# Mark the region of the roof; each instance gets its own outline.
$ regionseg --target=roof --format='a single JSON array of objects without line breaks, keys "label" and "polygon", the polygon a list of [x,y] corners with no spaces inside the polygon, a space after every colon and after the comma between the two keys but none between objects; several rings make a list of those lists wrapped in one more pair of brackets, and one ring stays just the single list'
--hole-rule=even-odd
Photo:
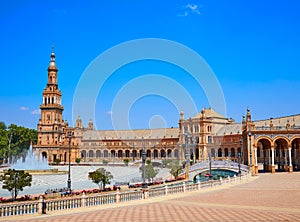
[{"label": "roof", "polygon": [[88,130],[83,133],[82,141],[83,140],[109,140],[107,139],[115,140],[120,139],[124,140],[129,139],[129,140],[136,139],[153,139],[174,138],[178,138],[179,133],[179,129],[177,128],[159,128],[155,129],[151,129],[133,130],[96,130],[98,131],[92,130]]},{"label": "roof", "polygon": [[296,126],[300,126],[300,114],[295,114],[297,115],[286,116],[284,117],[272,118],[265,120],[253,121],[253,124],[255,124],[255,127],[269,127],[272,120],[273,127],[280,127],[285,128],[287,123],[289,123],[291,127]]},{"label": "roof", "polygon": [[235,123],[233,124],[226,124],[222,127],[216,132],[216,136],[223,136],[224,134],[226,135],[237,134],[241,134],[242,132],[242,124],[240,123]]},{"label": "roof", "polygon": [[200,118],[204,117],[202,115],[203,112],[205,116],[207,118],[213,118],[224,119],[228,119],[222,115],[218,113],[214,110],[211,108],[208,109],[203,109],[202,111],[192,118],[192,119],[196,118]]}]

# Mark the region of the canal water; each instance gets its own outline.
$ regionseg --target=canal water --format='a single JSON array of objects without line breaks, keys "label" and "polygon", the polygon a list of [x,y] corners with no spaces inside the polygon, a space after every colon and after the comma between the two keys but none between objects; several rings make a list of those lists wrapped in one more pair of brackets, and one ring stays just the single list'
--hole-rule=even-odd
[{"label": "canal water", "polygon": [[194,177],[194,182],[196,182],[200,180],[202,182],[204,181],[208,181],[210,179],[217,180],[221,178],[221,177],[224,178],[233,177],[235,174],[237,177],[238,173],[228,170],[220,170],[216,169],[218,170],[212,170],[211,175],[210,176],[209,170],[203,172]]}]

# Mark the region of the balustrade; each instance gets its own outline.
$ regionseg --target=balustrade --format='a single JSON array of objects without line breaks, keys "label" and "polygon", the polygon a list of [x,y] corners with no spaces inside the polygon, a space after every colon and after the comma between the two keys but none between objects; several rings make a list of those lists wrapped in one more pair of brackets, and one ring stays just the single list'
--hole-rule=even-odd
[{"label": "balustrade", "polygon": [[[45,212],[62,210],[74,208],[94,206],[98,205],[111,204],[119,202],[123,202],[137,200],[145,198],[151,198],[155,197],[168,195],[194,191],[201,189],[205,189],[209,187],[220,186],[224,183],[236,183],[237,181],[244,180],[250,177],[248,173],[237,178],[228,178],[221,180],[214,180],[202,182],[194,183],[190,182],[186,182],[178,184],[174,184],[163,187],[155,188],[148,190],[148,195],[144,196],[142,190],[126,192],[119,192],[108,194],[100,194],[93,196],[72,197],[59,199],[55,200],[46,200],[41,199],[46,206]],[[39,202],[37,201],[32,202],[27,202],[7,204],[0,204],[0,218],[9,216],[30,214],[39,213]],[[118,195],[118,201],[116,200]]]}]

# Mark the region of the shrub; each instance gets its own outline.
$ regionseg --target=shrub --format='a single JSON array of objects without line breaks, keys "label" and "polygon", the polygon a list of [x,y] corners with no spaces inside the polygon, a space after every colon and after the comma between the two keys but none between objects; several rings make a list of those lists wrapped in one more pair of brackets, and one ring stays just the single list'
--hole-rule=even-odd
[{"label": "shrub", "polygon": [[128,158],[127,158],[123,160],[126,167],[127,165],[128,167],[129,159]]}]

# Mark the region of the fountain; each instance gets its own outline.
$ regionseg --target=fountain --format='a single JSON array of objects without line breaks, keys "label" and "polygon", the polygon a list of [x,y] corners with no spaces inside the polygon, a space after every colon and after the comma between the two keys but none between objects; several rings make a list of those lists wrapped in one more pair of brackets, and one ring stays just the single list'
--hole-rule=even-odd
[{"label": "fountain", "polygon": [[50,167],[46,158],[42,157],[43,156],[39,154],[37,150],[33,151],[32,149],[32,145],[30,145],[29,150],[28,150],[24,161],[22,156],[15,162],[17,163],[12,164],[11,168],[17,170],[25,170],[23,171],[28,172],[31,174],[56,174],[67,173],[64,171],[58,171],[58,169],[54,169]]},{"label": "fountain", "polygon": [[17,160],[12,166],[13,169],[20,170],[48,170],[52,168],[48,165],[48,162],[46,158],[42,157],[42,155],[38,155],[38,151],[34,151],[33,153],[32,146],[31,144],[28,150],[24,162],[22,157]]}]

